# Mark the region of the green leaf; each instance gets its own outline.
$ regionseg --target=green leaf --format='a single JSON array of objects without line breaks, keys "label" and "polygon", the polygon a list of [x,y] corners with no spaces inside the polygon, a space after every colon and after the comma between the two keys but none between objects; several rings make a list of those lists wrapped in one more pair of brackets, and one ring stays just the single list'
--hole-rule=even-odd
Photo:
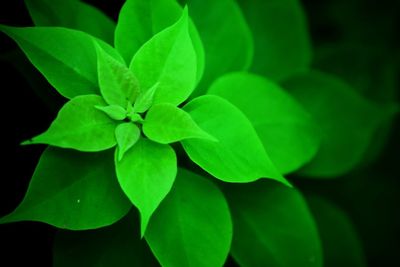
[{"label": "green leaf", "polygon": [[[149,0],[145,1],[127,0],[121,10],[118,18],[118,22],[115,33],[115,46],[124,58],[127,63],[131,62],[133,57],[142,45],[143,45],[155,35],[161,31],[175,23],[180,17],[182,13],[182,9],[179,5],[176,0]],[[203,45],[196,28],[191,21],[189,24],[189,31],[197,57],[197,80],[200,80],[204,70],[204,52]]]},{"label": "green leaf", "polygon": [[134,104],[133,108],[133,112],[143,113],[147,111],[150,108],[154,101],[154,96],[159,84],[160,83],[155,83],[151,88],[146,91],[141,93],[137,98]]},{"label": "green leaf", "polygon": [[143,123],[143,132],[149,139],[162,144],[168,144],[190,138],[196,138],[207,139],[215,142],[217,140],[204,131],[196,124],[188,113],[181,109],[171,104],[165,103],[163,104],[156,104],[150,108]]},{"label": "green leaf", "polygon": [[243,15],[236,1],[228,0],[186,0],[189,7],[190,15],[196,24],[204,44],[206,63],[205,71],[203,79],[199,86],[193,94],[200,95],[204,94],[209,85],[218,77],[227,72],[245,70],[249,68],[253,58],[253,42],[252,35]]},{"label": "green leaf", "polygon": [[293,172],[312,159],[315,155],[319,147],[320,137],[318,129],[311,117],[298,102],[280,87],[276,84],[262,77],[242,72],[244,73],[234,73],[223,76],[214,82],[207,93],[220,96],[228,100],[242,111],[252,123],[266,150],[272,161],[280,172],[285,173]]},{"label": "green leaf", "polygon": [[196,54],[188,30],[188,12],[186,8],[182,14],[181,18],[173,25],[157,34],[141,47],[132,60],[130,67],[138,79],[143,91],[148,90],[157,83],[159,83],[154,98],[154,103],[163,103],[165,102],[177,105],[187,99],[192,92],[196,84]]},{"label": "green leaf", "polygon": [[312,53],[305,15],[299,0],[243,0],[239,1],[248,23],[253,34],[255,50],[253,64],[251,68],[252,71],[267,77],[275,81],[287,78],[294,74],[308,70],[311,62]]},{"label": "green leaf", "polygon": [[250,182],[262,178],[272,178],[287,184],[287,182],[277,170],[271,161],[264,148],[251,123],[239,109],[227,101],[217,96],[206,95],[195,99],[190,102],[183,108],[202,129],[217,139],[218,142],[200,139],[188,139],[182,141],[183,147],[191,160],[212,175],[221,180],[228,182]]},{"label": "green leaf", "polygon": [[177,159],[174,151],[169,145],[161,145],[142,138],[129,150],[125,154],[121,161],[116,160],[115,163],[118,180],[123,190],[134,205],[139,209],[141,217],[141,235],[143,236],[150,218],[161,202],[171,189],[177,173]]},{"label": "green leaf", "polygon": [[121,161],[125,153],[139,140],[140,134],[140,129],[134,123],[130,122],[126,123],[123,123],[117,126],[115,130],[115,134],[118,146],[118,161]]},{"label": "green leaf", "polygon": [[124,218],[111,226],[91,231],[58,231],[55,236],[54,246],[53,263],[53,267],[68,267],[72,266],[79,267],[112,267],[116,266],[121,267],[144,267],[159,266],[145,241],[140,239],[139,232],[135,229],[139,229],[137,224],[138,218],[131,213]]},{"label": "green leaf", "polygon": [[172,190],[157,210],[149,224],[145,237],[151,249],[161,265],[166,267],[179,266],[190,266],[194,267],[207,266],[223,266],[229,252],[232,236],[232,224],[228,206],[226,201],[221,191],[211,182],[195,174],[179,168],[177,179]]},{"label": "green leaf", "polygon": [[127,214],[131,207],[129,201],[121,190],[117,182],[112,161],[112,156],[109,152],[93,153],[82,153],[71,150],[66,150],[50,147],[43,153],[34,173],[25,197],[15,211],[0,220],[0,223],[5,223],[28,220],[44,222],[59,228],[75,230],[93,229],[113,224]]},{"label": "green leaf", "polygon": [[92,95],[86,95],[84,96],[77,96],[65,104],[47,131],[23,143],[24,145],[29,144],[47,144],[64,148],[70,148],[82,151],[91,152],[105,150],[113,147],[116,143],[114,132],[117,122],[108,117],[108,116],[94,107],[105,104],[100,96]]},{"label": "green leaf", "polygon": [[225,192],[230,205],[233,218],[234,230],[231,254],[236,261],[243,267],[252,266],[299,267],[322,267],[322,250],[316,226],[314,221],[301,194],[296,190],[272,181],[262,180],[255,183],[239,185],[227,185]]},{"label": "green leaf", "polygon": [[381,122],[389,115],[393,113],[392,108],[381,107],[361,97],[351,88],[346,83],[335,77],[315,71],[307,74],[295,76],[283,84],[289,91],[311,114],[319,125],[322,132],[322,137],[321,146],[315,158],[301,170],[301,174],[312,177],[325,178],[334,177],[344,174],[360,164],[372,140],[373,136]]},{"label": "green leaf", "polygon": [[111,119],[116,120],[123,120],[127,117],[127,113],[125,109],[118,105],[111,105],[107,106],[95,106],[95,108],[102,111],[110,117]]},{"label": "green leaf", "polygon": [[78,0],[24,0],[33,21],[36,26],[57,26],[75,29],[78,30],[83,31],[103,40],[112,45],[115,26],[115,22],[98,9],[97,8]]},{"label": "green leaf", "polygon": [[[34,66],[42,73],[52,86],[62,95],[68,98],[72,98],[79,95],[98,94],[97,62],[97,58],[93,40],[93,37],[83,32],[64,28],[50,27],[28,27],[22,28],[0,25],[0,30],[12,38],[16,42],[26,55]],[[118,60],[123,61],[116,51],[111,47],[100,40],[96,40],[106,52]]]},{"label": "green leaf", "polygon": [[111,105],[118,105],[124,108],[133,103],[136,99],[140,92],[139,83],[133,73],[122,63],[116,60],[104,51],[100,46],[96,44],[97,58],[97,65],[99,84],[101,93],[106,102]]}]

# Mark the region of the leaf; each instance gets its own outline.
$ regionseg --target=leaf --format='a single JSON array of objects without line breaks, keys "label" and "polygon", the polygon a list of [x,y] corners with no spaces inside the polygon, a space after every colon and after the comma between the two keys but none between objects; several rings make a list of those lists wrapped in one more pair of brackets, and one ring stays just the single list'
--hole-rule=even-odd
[{"label": "leaf", "polygon": [[242,72],[229,74],[221,77],[213,83],[207,94],[214,94],[223,97],[240,109],[252,123],[266,150],[272,161],[280,172],[285,173],[293,172],[312,159],[315,155],[319,147],[320,138],[317,126],[310,116],[299,103],[278,85],[262,77]]},{"label": "leaf", "polygon": [[294,74],[308,70],[311,62],[312,52],[306,19],[299,0],[242,0],[239,1],[253,35],[255,48],[253,66],[252,64],[251,71],[276,81],[287,78]]},{"label": "leaf", "polygon": [[188,12],[186,8],[182,13],[182,17],[173,25],[157,34],[141,47],[134,57],[131,63],[130,68],[139,80],[143,91],[150,89],[154,84],[159,83],[154,98],[154,103],[169,103],[177,105],[187,99],[193,90],[196,84],[196,54],[188,30]]},{"label": "leaf", "polygon": [[94,107],[105,104],[100,96],[93,95],[77,96],[65,104],[47,131],[23,143],[24,145],[31,144],[46,144],[66,148],[70,148],[82,151],[91,152],[105,150],[113,147],[116,143],[114,132],[117,122],[108,117],[108,116]]},{"label": "leaf", "polygon": [[20,205],[10,214],[0,219],[0,223],[7,223],[27,220],[44,222],[59,228],[74,230],[94,229],[113,224],[127,214],[130,209],[131,205],[116,181],[112,158],[109,152],[93,153],[82,153],[71,150],[65,150],[49,146],[42,155],[34,173],[25,197]]},{"label": "leaf", "polygon": [[147,111],[151,106],[153,104],[154,98],[155,93],[158,87],[159,83],[155,83],[151,88],[146,91],[141,93],[136,100],[134,104],[133,109],[134,112],[143,113]]},{"label": "leaf", "polygon": [[236,1],[228,0],[221,0],[217,1],[211,0],[190,0],[186,1],[189,7],[190,15],[196,24],[204,44],[206,63],[204,76],[202,81],[194,93],[194,95],[202,95],[213,81],[218,77],[226,73],[234,71],[247,70],[250,66],[252,62],[254,49],[252,35],[243,15]]},{"label": "leaf", "polygon": [[100,46],[96,44],[98,75],[100,90],[101,93],[106,102],[110,105],[118,105],[124,108],[133,104],[140,92],[139,83],[133,74],[124,64],[119,62],[105,52]]},{"label": "leaf", "polygon": [[303,175],[311,177],[326,178],[338,176],[344,174],[360,164],[376,130],[380,124],[388,115],[393,113],[393,110],[378,106],[360,96],[351,88],[346,83],[335,77],[315,71],[307,74],[295,76],[282,84],[311,114],[319,125],[322,132],[322,137],[321,146],[315,158],[299,172]]},{"label": "leaf", "polygon": [[121,161],[115,160],[117,177],[121,187],[133,204],[139,209],[141,217],[141,236],[143,236],[150,218],[161,202],[171,189],[176,176],[177,168],[177,159],[174,151],[169,145],[161,145],[142,138],[129,150],[125,154]]},{"label": "leaf", "polygon": [[131,122],[127,122],[129,123],[123,123],[117,126],[116,130],[115,128],[115,133],[116,139],[118,146],[118,161],[121,161],[125,153],[139,140],[140,134],[140,129],[133,123]]},{"label": "leaf", "polygon": [[108,17],[101,11],[95,7],[78,0],[24,0],[33,21],[36,26],[57,26],[79,30],[101,39],[107,43],[112,44],[115,25],[114,21]]},{"label": "leaf", "polygon": [[127,113],[125,109],[118,105],[112,105],[108,106],[95,106],[95,108],[102,111],[110,117],[111,119],[116,120],[123,120],[127,117]]},{"label": "leaf", "polygon": [[[155,35],[161,31],[175,23],[182,16],[182,9],[179,5],[176,0],[151,0],[145,1],[127,0],[121,10],[118,19],[118,23],[115,32],[115,46],[124,58],[126,63],[130,63],[133,57],[141,47]],[[197,57],[197,80],[200,80],[204,70],[204,52],[203,45],[196,28],[192,22],[189,22],[189,31]]]},{"label": "leaf", "polygon": [[[52,86],[62,95],[67,98],[72,98],[79,95],[98,94],[97,59],[94,43],[94,37],[82,32],[65,28],[49,27],[28,27],[22,28],[0,25],[0,30],[12,38],[16,42],[26,55],[34,66],[42,73]],[[123,61],[116,51],[111,47],[100,40],[96,40],[106,52],[118,60]]]},{"label": "leaf", "polygon": [[173,189],[160,206],[155,213],[148,227],[145,237],[151,249],[161,265],[166,267],[173,266],[223,266],[228,255],[232,238],[232,224],[228,206],[226,201],[220,190],[211,182],[195,174],[185,170],[179,169],[178,175]]},{"label": "leaf", "polygon": [[311,214],[308,209],[306,203],[298,191],[275,182],[266,180],[261,180],[255,183],[238,185],[227,185],[225,192],[230,205],[233,218],[234,230],[231,254],[241,267],[250,266],[303,267],[322,267],[322,250],[316,226]]},{"label": "leaf", "polygon": [[183,148],[193,162],[218,179],[228,182],[249,182],[266,177],[286,183],[288,183],[275,168],[264,149],[262,144],[250,122],[241,111],[227,101],[217,96],[206,95],[196,98],[187,104],[183,109],[188,112],[197,125],[206,132],[217,139],[220,142],[213,142],[208,140],[196,139],[188,139],[182,141]]},{"label": "leaf", "polygon": [[190,115],[183,110],[171,104],[165,103],[163,104],[156,104],[150,108],[143,123],[143,132],[149,139],[162,144],[168,144],[190,138],[197,138],[210,140],[215,142],[217,140],[201,129],[193,120]]},{"label": "leaf", "polygon": [[136,222],[138,218],[132,214],[128,214],[125,218],[111,226],[93,231],[58,231],[55,237],[54,246],[53,263],[54,267],[68,267],[72,266],[79,267],[93,267],[97,266],[108,267],[116,266],[121,267],[135,266],[140,267],[159,266],[156,260],[152,254],[145,241],[140,239],[139,232],[134,231],[139,228]]}]

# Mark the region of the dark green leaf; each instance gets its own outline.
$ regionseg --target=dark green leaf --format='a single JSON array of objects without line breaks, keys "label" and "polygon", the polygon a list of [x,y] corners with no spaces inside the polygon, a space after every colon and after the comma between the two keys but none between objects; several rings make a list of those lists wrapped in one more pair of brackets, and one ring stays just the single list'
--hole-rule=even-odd
[{"label": "dark green leaf", "polygon": [[261,180],[256,183],[228,186],[225,191],[231,208],[234,226],[234,232],[231,253],[235,260],[243,267],[262,266],[287,267],[322,267],[322,250],[316,226],[314,221],[301,194],[296,190],[272,181]]},{"label": "dark green leaf", "polygon": [[319,147],[320,138],[318,129],[311,117],[300,104],[276,84],[262,77],[242,72],[243,73],[234,73],[223,76],[214,82],[207,93],[218,95],[225,98],[241,110],[252,123],[266,150],[272,161],[282,173],[288,173],[296,170],[303,165],[311,160],[316,153]]},{"label": "dark green leaf", "polygon": [[131,207],[129,201],[121,190],[117,182],[110,152],[92,153],[84,153],[50,147],[43,154],[37,166],[24,199],[14,212],[1,219],[1,223],[30,220],[44,222],[60,228],[75,230],[93,229],[113,224],[127,214]]},{"label": "dark green leaf", "polygon": [[107,106],[96,106],[94,107],[102,111],[106,114],[112,119],[115,120],[124,120],[127,116],[127,112],[125,109],[118,105],[111,105]]},{"label": "dark green leaf", "polygon": [[117,140],[118,148],[118,153],[117,157],[119,162],[123,157],[124,155],[139,139],[140,135],[140,129],[133,123],[129,122],[127,123],[123,123],[117,126],[115,130],[116,142]]},{"label": "dark green leaf", "polygon": [[229,102],[217,96],[207,95],[195,99],[188,103],[184,108],[190,115],[197,124],[202,129],[218,140],[218,142],[200,139],[188,139],[182,141],[183,146],[190,159],[206,171],[217,178],[227,182],[248,182],[256,180],[260,178],[272,178],[287,184],[287,182],[276,169],[267,154],[258,136],[251,123],[241,111]]},{"label": "dark green leaf", "polygon": [[195,174],[179,168],[177,179],[172,190],[154,214],[147,231],[145,237],[152,251],[163,267],[186,266],[198,267],[219,266],[223,266],[229,252],[232,236],[232,224],[228,206],[226,201],[223,195],[215,185],[209,181]]},{"label": "dark green leaf", "polygon": [[83,96],[77,96],[65,104],[47,131],[23,143],[24,145],[29,144],[47,144],[64,148],[70,148],[82,151],[91,152],[105,150],[114,146],[116,143],[114,132],[117,122],[108,117],[105,113],[95,108],[95,106],[106,105],[100,96],[92,95],[87,95]]}]

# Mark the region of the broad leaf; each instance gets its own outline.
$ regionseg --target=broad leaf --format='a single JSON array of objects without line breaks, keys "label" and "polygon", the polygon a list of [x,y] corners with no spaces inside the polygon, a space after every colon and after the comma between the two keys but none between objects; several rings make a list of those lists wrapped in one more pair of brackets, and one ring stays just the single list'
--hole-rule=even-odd
[{"label": "broad leaf", "polygon": [[118,105],[124,108],[133,103],[136,99],[140,92],[139,84],[136,78],[130,70],[124,64],[117,61],[103,50],[100,46],[96,44],[97,58],[97,66],[100,91],[106,102],[110,105]]},{"label": "broad leaf", "polygon": [[236,261],[243,267],[262,266],[287,267],[322,267],[322,250],[316,226],[311,214],[308,209],[306,203],[298,191],[275,182],[263,180],[252,184],[234,185],[227,186],[225,192],[228,198],[233,216],[234,230],[231,254]]},{"label": "broad leaf", "polygon": [[345,83],[336,77],[318,72],[313,72],[293,77],[284,83],[284,87],[310,112],[320,127],[322,132],[322,137],[321,146],[315,158],[301,170],[301,174],[308,176],[321,178],[326,177],[333,177],[344,174],[360,164],[376,130],[385,118],[393,113],[392,107],[379,106],[361,97],[351,88]]},{"label": "broad leaf", "polygon": [[228,100],[242,111],[252,123],[266,150],[272,161],[282,173],[287,173],[292,172],[311,160],[315,155],[319,147],[320,136],[317,127],[310,116],[298,102],[276,84],[262,77],[242,72],[244,73],[234,73],[223,76],[214,82],[207,93],[218,95]]},{"label": "broad leaf", "polygon": [[305,15],[303,11],[299,0],[240,0],[240,4],[253,34],[255,49],[253,65],[250,70],[276,81],[287,78],[296,73],[308,70],[311,60],[312,53]]},{"label": "broad leaf", "polygon": [[83,31],[103,40],[112,45],[115,26],[115,23],[97,8],[78,0],[24,0],[32,19],[36,26],[59,26]]},{"label": "broad leaf", "polygon": [[97,109],[96,106],[105,104],[100,96],[93,95],[77,96],[65,104],[47,131],[23,143],[24,144],[48,144],[54,146],[65,148],[70,148],[82,151],[91,152],[105,150],[114,146],[116,143],[114,132],[117,122],[108,117],[105,113]]},{"label": "broad leaf", "polygon": [[[52,27],[24,27],[26,28],[11,27],[0,25],[0,30],[5,33],[15,41],[23,51],[35,67],[42,73],[52,86],[62,95],[68,98],[72,98],[79,95],[98,94],[97,59],[94,43],[95,38],[83,32],[64,28]],[[103,49],[109,54],[121,62],[122,60],[116,51],[111,47],[100,40],[96,40]]]},{"label": "broad leaf", "polygon": [[0,223],[4,223],[20,221],[38,221],[47,223],[59,228],[75,230],[93,229],[113,224],[127,214],[131,207],[129,201],[121,190],[116,180],[111,152],[91,153],[85,153],[49,147],[44,152],[37,166],[24,199],[14,212],[1,219]]},{"label": "broad leaf", "polygon": [[139,140],[140,134],[140,129],[134,123],[130,122],[126,123],[123,123],[117,126],[115,130],[116,142],[117,140],[118,148],[118,153],[117,158],[119,162],[123,157],[126,152]]},{"label": "broad leaf", "polygon": [[163,104],[156,104],[150,108],[143,123],[143,132],[149,139],[162,144],[167,144],[183,140],[183,139],[194,138],[209,139],[207,140],[217,141],[217,140],[204,131],[196,124],[188,113],[181,109],[171,104],[165,103]]},{"label": "broad leaf", "polygon": [[192,92],[196,84],[196,54],[188,30],[188,12],[186,8],[177,23],[157,34],[141,47],[132,60],[130,67],[140,82],[141,88],[144,91],[148,90],[157,83],[159,83],[154,97],[154,103],[160,103],[165,102],[177,105],[187,99]]},{"label": "broad leaf", "polygon": [[226,201],[220,190],[212,183],[204,178],[183,169],[179,169],[177,179],[172,190],[155,213],[149,225],[145,238],[154,254],[162,266],[166,267],[183,266],[201,267],[216,266],[222,266],[227,258],[229,252],[232,236],[232,224],[228,206]]},{"label": "broad leaf", "polygon": [[258,136],[251,123],[239,109],[227,101],[217,96],[207,95],[195,99],[190,102],[183,108],[202,129],[217,139],[218,142],[200,139],[188,139],[182,141],[183,146],[190,159],[206,171],[217,178],[227,182],[250,182],[262,178],[271,178],[282,182],[287,183],[280,173],[276,169],[266,152]]},{"label": "broad leaf", "polygon": [[111,119],[116,120],[124,120],[127,116],[127,112],[125,109],[118,105],[111,105],[107,106],[95,106],[95,108],[103,112],[108,115]]},{"label": "broad leaf", "polygon": [[125,154],[121,161],[115,161],[118,180],[123,190],[134,205],[139,209],[141,217],[141,235],[143,236],[150,218],[161,202],[171,189],[176,176],[177,168],[177,159],[174,151],[169,145],[161,145],[142,138],[129,150]]}]

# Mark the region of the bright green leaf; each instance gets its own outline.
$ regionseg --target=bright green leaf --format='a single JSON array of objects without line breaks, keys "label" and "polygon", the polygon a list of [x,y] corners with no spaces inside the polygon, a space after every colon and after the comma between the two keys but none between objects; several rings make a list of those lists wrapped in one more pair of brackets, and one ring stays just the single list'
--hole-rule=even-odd
[{"label": "bright green leaf", "polygon": [[195,174],[179,168],[177,179],[172,190],[154,214],[147,231],[145,237],[151,249],[161,265],[165,267],[186,266],[198,267],[219,266],[223,266],[228,255],[232,238],[232,224],[228,206],[226,201],[220,190],[211,182]]},{"label": "bright green leaf", "polygon": [[140,94],[139,95],[136,100],[133,107],[133,112],[143,113],[149,109],[153,103],[154,101],[154,96],[159,84],[160,83],[156,83],[149,89],[145,91]]},{"label": "bright green leaf", "polygon": [[125,109],[118,105],[111,105],[107,106],[95,106],[95,108],[102,111],[110,117],[111,119],[116,120],[123,120],[127,117],[127,113]]},{"label": "bright green leaf", "polygon": [[121,190],[117,182],[110,152],[92,153],[85,153],[49,147],[44,152],[37,166],[24,199],[14,212],[1,219],[0,223],[6,223],[20,221],[38,221],[47,223],[59,228],[75,230],[93,229],[113,224],[127,214],[131,207],[129,201]]},{"label": "bright green leaf", "polygon": [[141,47],[132,60],[130,67],[138,79],[143,91],[148,90],[157,83],[159,83],[154,98],[154,103],[163,103],[165,102],[177,105],[187,99],[194,89],[196,82],[196,53],[194,49],[188,29],[188,12],[186,8],[182,13],[182,17],[173,25],[157,34]]},{"label": "bright green leaf", "polygon": [[183,108],[202,129],[217,139],[218,142],[200,139],[188,139],[182,141],[183,146],[190,159],[206,171],[217,178],[227,182],[250,182],[262,178],[271,178],[282,182],[287,183],[280,173],[276,169],[267,154],[256,132],[250,122],[240,110],[226,100],[216,96],[207,95],[195,99],[190,102]]},{"label": "bright green leaf", "polygon": [[344,174],[360,164],[376,130],[385,118],[393,113],[393,108],[381,107],[361,97],[351,88],[345,83],[336,77],[318,72],[312,72],[307,74],[295,76],[288,80],[283,85],[311,114],[320,127],[322,132],[322,137],[321,146],[315,158],[301,170],[301,174],[312,177],[327,178]]},{"label": "bright green leaf", "polygon": [[96,44],[98,76],[100,89],[101,94],[107,103],[111,105],[118,105],[124,108],[133,103],[136,99],[140,92],[139,83],[133,73],[124,64],[117,61],[103,50],[100,46]]},{"label": "bright green leaf", "polygon": [[[95,38],[83,32],[64,28],[52,27],[24,27],[26,28],[11,27],[0,25],[0,30],[5,33],[17,43],[35,67],[42,73],[52,86],[62,95],[68,98],[72,98],[79,95],[98,94],[97,62],[97,58],[93,40]],[[123,61],[116,51],[111,47],[100,40],[96,40],[106,52],[118,60]]]},{"label": "bright green leaf", "polygon": [[262,180],[255,183],[239,185],[227,185],[225,192],[232,211],[234,230],[231,254],[236,261],[243,267],[263,266],[286,267],[322,267],[322,250],[316,226],[314,221],[301,194],[296,190],[272,181]]},{"label": "bright green leaf", "polygon": [[116,142],[117,140],[118,148],[118,161],[122,160],[123,157],[126,152],[139,140],[140,134],[140,129],[133,123],[129,122],[127,123],[123,123],[117,126],[115,130]]},{"label": "bright green leaf", "polygon": [[161,202],[171,189],[177,173],[177,159],[174,151],[170,146],[158,144],[142,138],[130,149],[127,151],[121,161],[115,161],[118,180],[123,190],[134,205],[139,209],[141,217],[141,235],[143,236],[150,218]]},{"label": "bright green leaf", "polygon": [[317,127],[310,116],[298,102],[276,84],[262,77],[242,72],[228,74],[216,80],[210,88],[208,93],[218,95],[228,100],[242,111],[252,123],[266,150],[272,161],[282,173],[288,173],[296,170],[314,157],[319,147],[320,136]]},{"label": "bright green leaf", "polygon": [[95,7],[78,0],[24,0],[32,19],[36,26],[59,26],[83,31],[103,40],[112,45],[115,26],[114,21],[108,17],[101,11]]},{"label": "bright green leaf", "polygon": [[86,95],[84,96],[77,96],[65,104],[47,131],[23,143],[24,144],[47,144],[64,148],[70,148],[82,151],[91,152],[104,150],[113,147],[116,143],[114,132],[117,122],[108,117],[106,114],[96,108],[95,106],[106,105],[100,96],[92,95]]},{"label": "bright green leaf", "polygon": [[166,144],[175,142],[190,138],[196,138],[207,139],[216,142],[217,140],[204,131],[196,124],[188,113],[181,109],[171,104],[165,103],[163,104],[156,104],[150,108],[143,123],[143,132],[149,139],[162,144]]}]

